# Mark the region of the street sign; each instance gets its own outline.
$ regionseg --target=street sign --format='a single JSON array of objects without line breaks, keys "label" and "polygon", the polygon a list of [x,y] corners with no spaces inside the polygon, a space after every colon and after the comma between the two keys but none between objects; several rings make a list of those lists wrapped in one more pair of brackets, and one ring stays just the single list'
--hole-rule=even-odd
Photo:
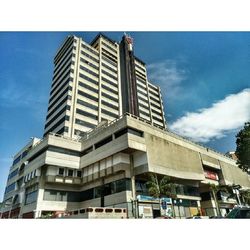
[{"label": "street sign", "polygon": [[166,210],[165,209],[167,208],[167,204],[166,201],[162,201],[161,203],[162,209]]}]

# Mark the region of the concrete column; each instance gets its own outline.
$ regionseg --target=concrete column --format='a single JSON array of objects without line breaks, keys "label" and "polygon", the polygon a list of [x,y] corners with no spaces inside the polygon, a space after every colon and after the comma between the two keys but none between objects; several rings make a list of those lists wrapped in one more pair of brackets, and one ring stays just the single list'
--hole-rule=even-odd
[{"label": "concrete column", "polygon": [[135,180],[134,171],[134,166],[133,155],[130,155],[130,172],[131,184],[132,196],[132,200],[134,215],[136,219],[137,217],[138,212],[137,210],[137,206],[136,199],[137,201],[136,194]]}]

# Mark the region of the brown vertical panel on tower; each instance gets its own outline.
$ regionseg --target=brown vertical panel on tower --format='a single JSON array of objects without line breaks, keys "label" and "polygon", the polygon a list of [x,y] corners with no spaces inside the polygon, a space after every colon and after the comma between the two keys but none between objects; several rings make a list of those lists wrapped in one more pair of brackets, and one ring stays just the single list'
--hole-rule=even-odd
[{"label": "brown vertical panel on tower", "polygon": [[135,63],[134,54],[132,48],[132,40],[131,38],[127,36],[123,36],[122,40],[120,44],[120,53],[121,75],[121,85],[123,94],[122,99],[123,109],[123,113],[128,112],[134,115],[139,116],[139,109],[137,93],[136,81],[135,68]]}]

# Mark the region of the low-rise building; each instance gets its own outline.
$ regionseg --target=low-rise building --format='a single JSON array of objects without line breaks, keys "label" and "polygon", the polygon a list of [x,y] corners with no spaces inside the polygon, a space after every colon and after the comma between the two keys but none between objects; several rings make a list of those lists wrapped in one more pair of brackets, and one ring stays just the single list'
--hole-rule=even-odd
[{"label": "low-rise building", "polygon": [[[175,217],[187,217],[201,213],[208,216],[217,214],[215,202],[210,190],[211,183],[217,185],[221,184],[226,185],[238,184],[243,188],[250,188],[250,182],[247,174],[237,167],[236,162],[222,154],[185,139],[164,129],[153,126],[143,119],[128,114],[110,123],[107,123],[91,131],[78,139],[74,139],[50,133],[42,140],[35,138],[16,155],[8,180],[8,184],[5,192],[2,218],[37,218],[52,214],[58,214],[90,207],[109,207],[126,208],[128,218],[139,217],[152,218],[160,215],[159,201],[149,196],[145,183],[147,182],[149,173],[154,173],[160,176],[169,176],[172,182],[178,184],[176,191],[176,200],[165,198],[168,209],[174,208]],[[238,202],[234,199],[226,199],[222,194],[220,204],[221,212],[225,213]]]}]

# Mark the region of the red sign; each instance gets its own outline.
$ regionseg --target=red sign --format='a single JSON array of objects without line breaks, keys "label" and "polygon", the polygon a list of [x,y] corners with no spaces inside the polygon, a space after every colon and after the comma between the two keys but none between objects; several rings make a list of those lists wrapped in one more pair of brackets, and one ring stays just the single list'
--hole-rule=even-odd
[{"label": "red sign", "polygon": [[207,179],[216,180],[218,180],[219,179],[217,173],[205,170],[204,169],[204,174]]}]

